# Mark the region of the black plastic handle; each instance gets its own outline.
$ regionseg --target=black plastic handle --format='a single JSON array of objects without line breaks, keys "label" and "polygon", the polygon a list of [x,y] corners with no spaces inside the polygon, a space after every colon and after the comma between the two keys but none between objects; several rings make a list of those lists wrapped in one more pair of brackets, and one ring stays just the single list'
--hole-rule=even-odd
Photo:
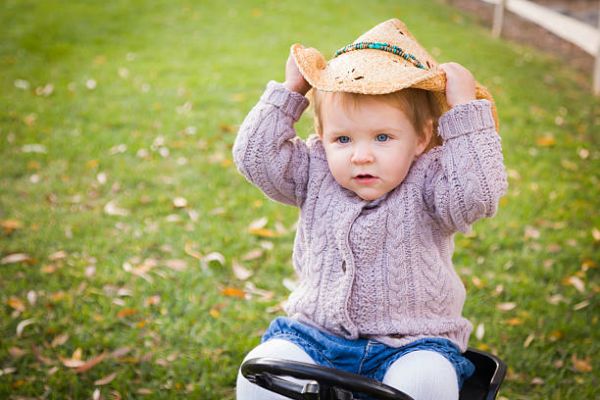
[{"label": "black plastic handle", "polygon": [[[356,392],[368,395],[381,400],[414,400],[409,395],[375,380],[335,369],[305,363],[269,358],[258,358],[246,361],[241,368],[242,375],[252,382],[262,387],[293,399],[303,400],[314,399],[342,399],[353,400],[352,393]],[[283,376],[293,377],[298,379],[316,381],[319,385],[319,394],[306,392],[306,386],[285,380]]]}]

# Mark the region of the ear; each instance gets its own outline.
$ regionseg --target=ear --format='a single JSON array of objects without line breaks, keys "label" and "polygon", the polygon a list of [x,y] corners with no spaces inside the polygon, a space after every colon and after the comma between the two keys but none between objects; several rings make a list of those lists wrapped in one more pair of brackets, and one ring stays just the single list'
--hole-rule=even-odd
[{"label": "ear", "polygon": [[423,130],[422,135],[419,136],[418,140],[418,144],[415,151],[415,156],[419,156],[427,149],[430,142],[432,138],[433,132],[433,120],[429,119],[425,124]]}]

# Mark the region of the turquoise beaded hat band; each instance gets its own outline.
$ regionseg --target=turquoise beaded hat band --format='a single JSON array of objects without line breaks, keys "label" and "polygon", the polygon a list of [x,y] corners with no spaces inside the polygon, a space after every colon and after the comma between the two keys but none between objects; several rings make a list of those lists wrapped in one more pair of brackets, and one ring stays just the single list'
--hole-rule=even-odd
[{"label": "turquoise beaded hat band", "polygon": [[399,56],[421,69],[427,70],[428,68],[424,65],[413,55],[404,51],[403,49],[397,46],[392,45],[388,43],[380,42],[357,42],[346,46],[340,49],[335,52],[334,57],[335,58],[342,54],[357,50],[366,49],[371,49],[383,51],[391,53]]}]

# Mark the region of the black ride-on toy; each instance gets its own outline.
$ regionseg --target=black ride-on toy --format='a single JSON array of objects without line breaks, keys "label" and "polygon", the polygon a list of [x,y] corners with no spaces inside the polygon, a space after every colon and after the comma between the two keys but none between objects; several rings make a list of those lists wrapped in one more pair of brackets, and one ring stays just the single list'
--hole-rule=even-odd
[{"label": "black ride-on toy", "polygon": [[[396,400],[412,400],[410,396],[396,389],[375,380],[358,375],[330,368],[304,363],[272,358],[256,358],[245,361],[241,368],[242,375],[251,382],[271,391],[275,392],[292,399],[305,400],[342,400],[365,399]],[[506,373],[506,365],[498,358],[486,352],[470,348],[464,355],[475,365],[475,373],[464,383],[459,396],[460,400],[492,400],[496,398],[500,386]],[[292,377],[308,381],[305,385],[290,381],[285,377]]]}]

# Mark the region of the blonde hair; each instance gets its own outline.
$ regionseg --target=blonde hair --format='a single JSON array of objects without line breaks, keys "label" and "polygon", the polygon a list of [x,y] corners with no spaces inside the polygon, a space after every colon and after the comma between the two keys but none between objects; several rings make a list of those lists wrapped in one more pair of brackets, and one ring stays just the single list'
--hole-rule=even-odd
[{"label": "blonde hair", "polygon": [[425,137],[425,133],[428,128],[429,120],[433,125],[433,131],[432,136],[425,151],[442,144],[442,140],[437,134],[437,130],[438,120],[441,114],[439,107],[432,93],[421,89],[409,88],[386,94],[372,95],[344,92],[326,92],[312,89],[309,94],[309,98],[313,107],[314,115],[314,124],[315,130],[319,136],[322,136],[321,111],[323,103],[329,101],[335,101],[347,110],[356,107],[364,97],[373,97],[395,107],[399,108],[411,122],[420,137]]}]

